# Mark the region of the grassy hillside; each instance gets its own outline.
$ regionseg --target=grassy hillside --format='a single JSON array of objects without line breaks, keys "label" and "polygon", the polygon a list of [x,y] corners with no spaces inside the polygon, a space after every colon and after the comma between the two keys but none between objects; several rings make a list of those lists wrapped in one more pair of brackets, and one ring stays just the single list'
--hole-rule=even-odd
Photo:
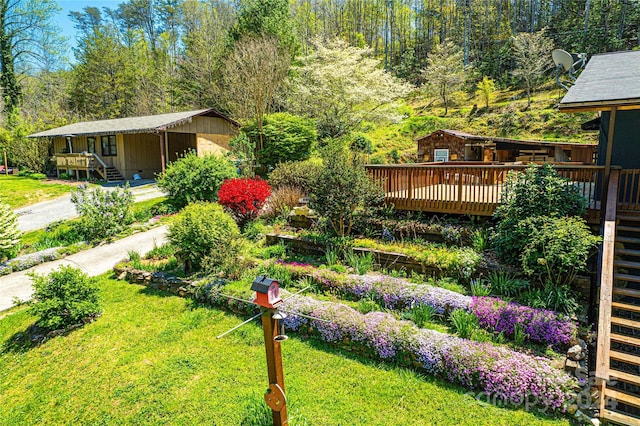
[{"label": "grassy hillside", "polygon": [[495,136],[523,139],[546,140],[569,142],[597,142],[597,132],[585,132],[580,129],[580,124],[596,117],[595,113],[568,114],[558,111],[557,104],[564,94],[564,90],[559,90],[552,84],[548,84],[534,94],[531,107],[527,109],[526,94],[521,91],[497,91],[496,96],[489,108],[484,108],[482,102],[475,97],[458,96],[458,103],[450,108],[446,117],[442,117],[444,109],[440,102],[434,102],[419,95],[407,100],[402,110],[406,117],[399,123],[380,126],[370,125],[365,128],[365,133],[373,142],[371,162],[377,163],[413,161],[417,149],[415,139],[439,129],[452,129],[480,135]]}]

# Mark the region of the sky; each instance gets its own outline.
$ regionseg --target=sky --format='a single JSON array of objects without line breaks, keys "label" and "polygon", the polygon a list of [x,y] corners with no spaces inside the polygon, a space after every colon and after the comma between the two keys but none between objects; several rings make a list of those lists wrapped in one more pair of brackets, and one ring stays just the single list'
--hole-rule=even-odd
[{"label": "sky", "polygon": [[[71,11],[82,11],[83,8],[88,6],[100,8],[106,7],[113,8],[125,0],[94,0],[90,1],[86,0],[57,0],[57,4],[62,10],[58,12],[55,18],[55,21],[62,30],[62,35],[67,38],[70,49],[76,45],[76,31],[72,22],[68,16]],[[69,58],[73,61],[73,55],[71,50],[68,54]]]}]

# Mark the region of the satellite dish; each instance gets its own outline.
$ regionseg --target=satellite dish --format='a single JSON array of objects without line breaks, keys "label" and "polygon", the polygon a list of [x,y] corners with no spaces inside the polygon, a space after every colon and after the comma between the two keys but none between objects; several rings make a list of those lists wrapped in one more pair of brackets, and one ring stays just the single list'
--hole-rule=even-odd
[{"label": "satellite dish", "polygon": [[[555,70],[556,72],[556,83],[561,87],[568,91],[568,85],[573,83],[576,80],[575,73],[586,65],[587,56],[586,53],[581,53],[573,55],[565,50],[559,49],[554,49],[552,52],[552,58],[556,66]],[[566,72],[568,72],[570,81],[560,82],[560,75]]]},{"label": "satellite dish", "polygon": [[572,55],[564,50],[560,49],[556,49],[552,51],[552,58],[555,64],[558,68],[562,67],[564,72],[568,72],[572,67],[574,63]]}]

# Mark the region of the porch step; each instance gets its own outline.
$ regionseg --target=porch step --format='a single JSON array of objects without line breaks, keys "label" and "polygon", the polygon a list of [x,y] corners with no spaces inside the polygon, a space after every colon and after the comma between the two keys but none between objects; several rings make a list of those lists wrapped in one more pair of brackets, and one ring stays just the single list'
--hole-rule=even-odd
[{"label": "porch step", "polygon": [[603,413],[601,414],[600,418],[616,423],[624,425],[635,426],[640,426],[640,419],[624,414],[605,409]]},{"label": "porch step", "polygon": [[616,254],[619,255],[627,256],[640,257],[640,250],[636,250],[621,248],[617,248],[615,251]]},{"label": "porch step", "polygon": [[632,214],[626,213],[628,214],[621,214],[617,215],[616,219],[622,222],[640,222],[640,214]]},{"label": "porch step", "polygon": [[619,325],[622,326],[632,328],[640,329],[640,322],[626,319],[617,317],[611,317],[611,324]]},{"label": "porch step", "polygon": [[616,229],[617,231],[636,232],[636,233],[640,232],[640,228],[636,227],[637,226],[632,226],[618,225]]},{"label": "porch step", "polygon": [[611,389],[612,388],[605,388],[605,396],[612,398],[620,402],[638,407],[640,407],[640,398],[626,393]]},{"label": "porch step", "polygon": [[[611,340],[620,343],[631,345],[640,346],[640,339],[632,337],[614,333],[612,333],[610,337]],[[637,379],[640,380],[640,377]]]},{"label": "porch step", "polygon": [[640,377],[635,375],[615,370],[611,369],[610,371],[609,369],[609,374],[610,378],[611,378],[635,385],[640,385]]},{"label": "porch step", "polygon": [[636,238],[621,236],[616,236],[616,242],[627,243],[632,244],[636,244],[640,245],[640,238]]},{"label": "porch step", "polygon": [[614,266],[630,269],[640,269],[640,262],[636,262],[620,260],[615,260],[614,262]]},{"label": "porch step", "polygon": [[610,359],[619,361],[638,366],[640,366],[640,357],[620,352],[611,350],[610,353]]},{"label": "porch step", "polygon": [[[618,273],[614,273],[614,280],[624,281],[631,282],[640,282],[640,276]],[[632,296],[636,297],[640,297],[640,291],[633,290],[629,289],[619,288],[614,288],[613,291],[614,294],[619,294]]]},{"label": "porch step", "polygon": [[113,167],[108,167],[106,170],[106,177],[108,181],[120,181],[125,180],[117,168]]},{"label": "porch step", "polygon": [[612,302],[611,305],[613,309],[618,309],[627,311],[640,313],[640,305],[634,305],[618,302]]}]

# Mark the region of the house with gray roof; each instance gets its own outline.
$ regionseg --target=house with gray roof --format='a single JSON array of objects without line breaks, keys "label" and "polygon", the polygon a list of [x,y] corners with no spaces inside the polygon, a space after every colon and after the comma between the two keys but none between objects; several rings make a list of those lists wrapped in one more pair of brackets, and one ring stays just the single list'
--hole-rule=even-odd
[{"label": "house with gray roof", "polygon": [[143,178],[154,178],[156,174],[163,171],[167,163],[173,161],[186,152],[192,151],[200,155],[224,153],[229,150],[229,142],[238,133],[239,123],[213,109],[202,109],[192,111],[75,123],[33,134],[28,137],[51,139],[58,173],[67,172],[79,176],[83,171],[88,177],[92,172],[107,180],[132,179],[136,174]]}]

